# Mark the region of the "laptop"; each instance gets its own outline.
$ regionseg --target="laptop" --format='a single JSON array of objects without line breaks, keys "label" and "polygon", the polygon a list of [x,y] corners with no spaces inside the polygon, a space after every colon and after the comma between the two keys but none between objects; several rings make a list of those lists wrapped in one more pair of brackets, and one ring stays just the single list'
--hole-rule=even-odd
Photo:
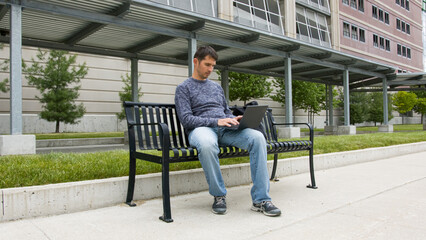
[{"label": "laptop", "polygon": [[245,110],[242,118],[240,121],[239,125],[231,125],[233,126],[227,128],[241,130],[247,128],[252,128],[254,129],[258,128],[263,118],[268,107],[267,105],[248,105]]}]

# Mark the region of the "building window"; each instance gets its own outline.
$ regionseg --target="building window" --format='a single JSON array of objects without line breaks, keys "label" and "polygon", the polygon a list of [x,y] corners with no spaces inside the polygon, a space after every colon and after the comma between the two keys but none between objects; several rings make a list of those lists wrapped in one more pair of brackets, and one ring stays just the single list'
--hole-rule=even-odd
[{"label": "building window", "polygon": [[401,47],[403,47],[399,44],[397,44],[397,55],[401,56]]},{"label": "building window", "polygon": [[401,20],[397,18],[396,21],[396,27],[399,31],[401,28]]},{"label": "building window", "polygon": [[402,56],[405,57],[406,57],[406,47],[404,46],[402,46]]},{"label": "building window", "polygon": [[358,28],[356,26],[352,26],[351,28],[352,32],[351,30],[351,35],[353,40],[358,40]]},{"label": "building window", "polygon": [[409,48],[407,48],[407,58],[411,59],[411,49]]},{"label": "building window", "polygon": [[357,9],[357,5],[356,0],[350,0],[351,6],[352,8]]},{"label": "building window", "polygon": [[358,0],[358,10],[362,12],[364,12],[364,0]]},{"label": "building window", "polygon": [[359,31],[359,41],[364,42],[365,42],[365,30],[360,28]]},{"label": "building window", "polygon": [[173,1],[155,0],[151,0],[151,1],[167,5],[186,10],[191,11],[210,16],[215,17],[217,17],[218,4],[218,0],[200,0],[202,1],[197,0]]},{"label": "building window", "polygon": [[282,18],[280,10],[279,1],[277,0],[270,0],[266,1],[258,0],[233,0],[234,12],[234,22],[253,27],[259,29],[279,34],[284,34],[284,29],[282,23]]},{"label": "building window", "polygon": [[[296,28],[297,38],[301,40],[316,44],[322,46],[331,47],[330,34],[328,28],[328,24],[325,15],[310,10],[300,6],[296,6]],[[344,36],[350,37],[350,29],[348,23],[347,34],[344,29]]]},{"label": "building window", "polygon": [[387,24],[389,24],[389,13],[387,12],[383,13],[385,14],[384,17],[384,22]]},{"label": "building window", "polygon": [[385,39],[385,47],[386,51],[390,51],[391,47],[390,49],[390,40],[389,39]]},{"label": "building window", "polygon": [[404,8],[409,11],[410,9],[410,7],[409,0],[396,0],[396,4],[402,6],[400,7]]},{"label": "building window", "polygon": [[349,5],[349,0],[342,0],[342,1],[345,5]]},{"label": "building window", "polygon": [[377,19],[377,7],[373,5],[372,8],[372,17]]},{"label": "building window", "polygon": [[379,9],[379,12],[378,17],[379,21],[384,21],[384,13],[382,9]]},{"label": "building window", "polygon": [[401,31],[404,32],[406,31],[406,26],[405,28],[406,25],[404,21],[402,21],[401,24]]},{"label": "building window", "polygon": [[409,34],[410,34],[410,25],[408,24],[406,24],[406,33]]},{"label": "building window", "polygon": [[350,37],[350,26],[349,24],[344,22],[343,25],[343,36],[348,37]]},{"label": "building window", "polygon": [[380,49],[384,49],[385,47],[385,43],[383,42],[385,42],[383,37],[380,37],[379,39]]},{"label": "building window", "polygon": [[373,35],[373,45],[374,47],[378,47],[378,35],[374,34]]}]

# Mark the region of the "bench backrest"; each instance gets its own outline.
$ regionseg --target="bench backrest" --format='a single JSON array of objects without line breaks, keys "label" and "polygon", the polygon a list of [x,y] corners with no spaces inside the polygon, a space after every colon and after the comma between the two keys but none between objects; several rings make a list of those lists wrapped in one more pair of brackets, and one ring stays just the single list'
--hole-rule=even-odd
[{"label": "bench backrest", "polygon": [[[170,141],[171,147],[177,149],[190,147],[189,142],[183,126],[181,125],[176,113],[176,109],[174,104],[143,103],[135,102],[129,102],[125,101],[124,105],[128,126],[135,126],[132,128],[129,127],[129,132],[133,130],[135,131],[140,150],[161,149],[162,147],[158,136],[159,134],[159,128],[158,123],[163,123],[167,124],[170,132]],[[262,121],[261,127],[262,127],[267,143],[277,142],[277,134],[275,126],[273,124],[274,119],[273,118],[271,109],[268,109]]]}]

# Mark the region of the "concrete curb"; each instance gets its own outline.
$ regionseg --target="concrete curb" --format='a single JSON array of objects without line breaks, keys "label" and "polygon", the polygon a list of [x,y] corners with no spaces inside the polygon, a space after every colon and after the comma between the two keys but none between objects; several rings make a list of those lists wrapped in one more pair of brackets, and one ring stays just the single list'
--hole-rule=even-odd
[{"label": "concrete curb", "polygon": [[[123,203],[125,200],[127,188],[127,177],[120,177],[106,179],[76,182],[27,187],[18,188],[0,189],[2,202],[0,213],[0,221],[16,220],[17,219],[60,214],[105,207]],[[416,143],[335,153],[314,155],[316,171],[358,163],[377,160],[412,153],[426,151],[426,142]],[[197,192],[207,190],[207,185],[202,169],[196,169],[174,172],[170,174],[171,194],[174,195]],[[143,200],[161,197],[161,173],[137,176],[134,200]],[[222,166],[222,171],[227,187],[251,183],[249,164]],[[308,163],[308,156],[278,160],[277,177],[289,176],[309,171]],[[271,170],[273,164],[269,160],[268,165]],[[308,176],[305,184],[309,183]],[[317,184],[321,187],[321,183]]]}]

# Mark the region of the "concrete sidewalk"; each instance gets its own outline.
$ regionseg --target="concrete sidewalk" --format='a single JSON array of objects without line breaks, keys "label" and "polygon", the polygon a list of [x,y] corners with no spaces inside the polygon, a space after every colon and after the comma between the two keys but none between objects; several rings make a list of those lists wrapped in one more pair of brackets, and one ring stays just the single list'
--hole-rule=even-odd
[{"label": "concrete sidewalk", "polygon": [[282,209],[283,215],[275,218],[267,217],[260,213],[250,211],[250,186],[242,186],[229,188],[227,199],[228,205],[228,213],[222,216],[211,213],[212,196],[205,192],[172,197],[172,216],[175,222],[168,224],[157,219],[162,211],[162,203],[161,199],[138,202],[138,207],[131,208],[124,204],[112,207],[75,213],[0,223],[0,239],[117,239],[284,239],[420,239],[426,239],[426,151],[377,161],[318,171],[316,171],[318,190],[305,188],[309,175],[303,174],[282,178],[277,182],[271,182],[271,194],[274,204]]}]

